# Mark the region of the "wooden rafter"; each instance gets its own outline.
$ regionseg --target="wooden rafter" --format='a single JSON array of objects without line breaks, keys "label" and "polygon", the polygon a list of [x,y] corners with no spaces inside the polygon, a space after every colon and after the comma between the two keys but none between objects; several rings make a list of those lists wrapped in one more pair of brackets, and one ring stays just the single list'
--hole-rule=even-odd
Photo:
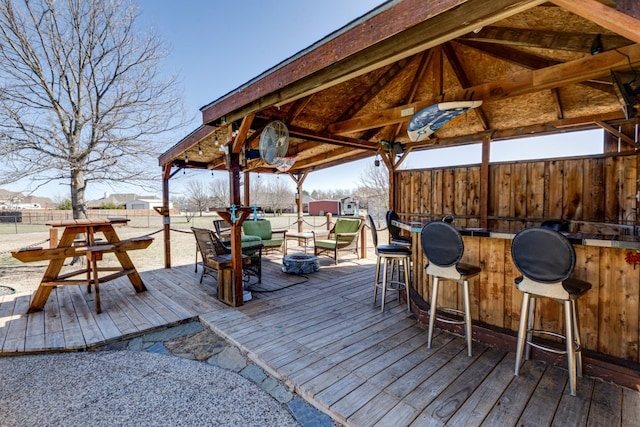
[{"label": "wooden rafter", "polygon": [[245,117],[244,117],[238,129],[237,136],[233,140],[231,148],[231,153],[240,153],[242,150],[252,123],[255,116],[255,114],[251,114]]},{"label": "wooden rafter", "polygon": [[[571,51],[575,52],[590,53],[595,34],[552,31],[530,30],[518,28],[492,27],[485,27],[478,32],[473,32],[463,36],[464,39],[500,45],[506,45]],[[622,36],[605,34],[600,36],[604,50],[610,50],[633,44],[633,42]]]},{"label": "wooden rafter", "polygon": [[377,149],[377,143],[371,141],[360,139],[341,136],[322,131],[316,131],[295,126],[289,126],[289,134],[292,136],[310,141],[330,144],[340,146],[362,149],[374,150]]},{"label": "wooden rafter", "polygon": [[[426,73],[428,69],[429,64],[433,55],[433,48],[427,52],[420,54],[420,61],[416,72],[409,87],[405,98],[408,103],[412,102],[415,100],[420,82],[423,80]],[[394,142],[398,136],[404,129],[403,123],[398,123],[393,133],[393,138]]]},{"label": "wooden rafter", "polygon": [[612,70],[623,70],[640,62],[640,44],[621,48],[615,51],[606,52],[538,70],[525,71],[504,80],[490,82],[473,87],[446,94],[442,97],[413,103],[379,112],[332,124],[328,126],[329,131],[336,134],[345,134],[401,122],[407,119],[407,111],[417,111],[437,102],[468,100],[483,100],[502,99],[515,96],[523,95],[579,82],[607,75]]},{"label": "wooden rafter", "polygon": [[603,27],[615,33],[619,34],[636,43],[640,43],[640,20],[605,5],[595,0],[551,0],[551,2],[577,15],[594,22]]},{"label": "wooden rafter", "polygon": [[563,119],[564,117],[564,113],[561,100],[560,95],[558,88],[551,88],[551,93],[554,99],[554,103],[556,110],[558,120],[559,119]]},{"label": "wooden rafter", "polygon": [[410,58],[406,58],[392,65],[375,83],[370,86],[368,90],[347,109],[341,116],[340,120],[350,118],[355,115],[386,87],[386,85],[394,79],[410,62]]},{"label": "wooden rafter", "polygon": [[306,107],[313,97],[313,95],[311,95],[300,99],[295,102],[288,113],[287,117],[285,121],[288,124],[295,120],[298,116],[304,109]]},{"label": "wooden rafter", "polygon": [[[455,41],[497,58],[527,69],[541,69],[562,63],[559,61],[555,61],[527,52],[514,48],[506,46],[480,42],[473,40],[459,39]],[[610,84],[602,83],[591,81],[585,81],[578,84],[590,87],[597,90],[612,94],[615,92]]]},{"label": "wooden rafter", "polygon": [[[546,0],[466,0],[441,0],[437,2],[425,2],[421,0],[406,0],[370,19],[367,29],[375,29],[363,37],[361,28],[340,35],[314,49],[313,59],[303,56],[291,61],[243,87],[242,96],[226,97],[203,109],[203,123],[213,123],[223,116],[232,121],[263,109],[267,106],[282,105],[328,88],[456,38],[480,27],[488,25],[543,3]],[[404,19],[388,20],[391,14]],[[355,33],[358,37],[358,44],[351,40]],[[327,65],[328,57],[332,61]]]},{"label": "wooden rafter", "polygon": [[596,124],[603,129],[619,139],[634,149],[638,148],[636,141],[635,141],[627,135],[623,133],[618,131],[616,128],[601,121],[597,121]]},{"label": "wooden rafter", "polygon": [[[450,65],[451,66],[458,81],[463,88],[472,86],[455,52],[450,43],[445,43],[443,46],[443,50]],[[477,116],[485,130],[490,127],[488,118],[481,105],[480,107],[473,109],[473,111]]]}]

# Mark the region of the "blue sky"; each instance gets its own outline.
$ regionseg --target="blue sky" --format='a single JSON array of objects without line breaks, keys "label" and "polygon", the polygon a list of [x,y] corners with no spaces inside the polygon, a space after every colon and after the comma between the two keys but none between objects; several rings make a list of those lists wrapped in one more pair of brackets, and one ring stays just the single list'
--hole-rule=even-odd
[{"label": "blue sky", "polygon": [[[385,0],[324,0],[318,1],[286,0],[237,0],[233,1],[215,0],[138,0],[140,10],[139,23],[143,28],[151,28],[167,42],[170,52],[163,64],[165,73],[178,75],[183,92],[186,110],[192,121],[184,132],[167,139],[167,149],[202,123],[200,108],[241,85],[278,63],[310,45],[381,4]],[[367,162],[373,162],[373,158],[311,173],[305,181],[304,189],[311,192],[315,189],[348,189],[357,187],[358,179]],[[410,155],[405,166],[415,168],[445,166],[455,162],[466,164],[480,162],[480,148],[469,147]],[[588,151],[601,146],[601,132],[587,136],[564,137],[550,144],[566,146],[572,152],[573,141]],[[110,187],[103,185],[90,184],[86,196],[88,200],[99,198],[106,192],[134,192],[138,190],[126,186]],[[170,183],[171,192],[179,191],[186,181],[192,179],[206,180],[211,178],[210,173],[188,171],[185,175],[178,174]],[[39,190],[34,194],[67,199],[66,186],[55,185]],[[494,150],[494,156],[505,152],[507,157],[495,157],[491,160],[511,160],[508,156],[526,156],[527,149],[517,144],[510,150]],[[535,152],[549,152],[539,146],[530,154],[535,158]],[[18,191],[24,190],[17,185],[7,189]],[[162,173],[157,166],[158,177]]]}]

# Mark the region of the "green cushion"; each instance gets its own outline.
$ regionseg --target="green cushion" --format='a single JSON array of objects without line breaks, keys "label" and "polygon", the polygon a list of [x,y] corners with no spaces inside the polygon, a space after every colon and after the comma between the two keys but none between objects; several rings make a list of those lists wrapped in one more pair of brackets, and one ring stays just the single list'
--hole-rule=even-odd
[{"label": "green cushion", "polygon": [[268,240],[263,240],[261,241],[264,247],[267,248],[279,247],[282,246],[284,240],[282,239],[270,239]]},{"label": "green cushion", "polygon": [[334,231],[336,234],[343,233],[353,233],[357,231],[361,224],[361,220],[357,218],[338,218],[335,225]]},{"label": "green cushion", "polygon": [[328,249],[335,249],[336,245],[336,241],[334,240],[316,240],[314,243],[315,247],[319,248]]},{"label": "green cushion", "polygon": [[256,244],[261,242],[262,239],[258,236],[252,235],[242,235],[241,237],[242,247],[252,246]]},{"label": "green cushion", "polygon": [[242,224],[244,234],[247,235],[257,236],[264,240],[270,240],[272,236],[272,232],[271,223],[267,220],[260,220],[256,221],[248,220]]}]

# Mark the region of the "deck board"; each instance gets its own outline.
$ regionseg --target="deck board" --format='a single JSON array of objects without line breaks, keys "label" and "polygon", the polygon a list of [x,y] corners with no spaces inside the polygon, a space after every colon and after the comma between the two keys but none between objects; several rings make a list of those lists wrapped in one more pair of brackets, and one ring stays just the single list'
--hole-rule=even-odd
[{"label": "deck board", "polygon": [[102,314],[95,314],[94,294],[88,294],[85,286],[63,286],[54,288],[43,312],[26,314],[31,295],[0,296],[0,354],[87,349],[122,337],[126,338],[196,318],[237,346],[264,370],[283,381],[303,397],[347,426],[456,425],[480,426],[487,425],[514,426],[533,422],[545,425],[575,425],[598,424],[630,426],[640,417],[640,392],[587,377],[578,379],[578,397],[569,396],[566,369],[534,360],[524,362],[519,376],[513,376],[515,354],[473,342],[473,357],[467,357],[465,339],[435,329],[432,349],[426,349],[426,334],[393,292],[388,292],[384,314],[380,309],[380,294],[374,304],[372,282],[376,260],[348,259],[335,266],[332,260],[321,258],[321,270],[305,277],[281,273],[279,256],[263,257],[263,283],[252,285],[253,299],[241,307],[232,308],[217,300],[215,279],[206,275],[201,285],[192,265],[140,273],[148,292],[136,293],[125,276],[101,287]]}]

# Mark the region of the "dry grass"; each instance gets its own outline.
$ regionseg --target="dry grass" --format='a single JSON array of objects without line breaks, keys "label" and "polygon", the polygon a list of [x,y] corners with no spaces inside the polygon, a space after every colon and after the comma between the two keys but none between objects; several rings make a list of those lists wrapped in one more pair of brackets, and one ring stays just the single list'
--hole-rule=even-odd
[{"label": "dry grass", "polygon": [[[28,226],[9,224],[0,224],[0,285],[10,287],[20,293],[35,291],[47,266],[47,262],[22,263],[12,257],[10,252],[26,246],[37,246],[48,247],[49,231],[47,226]],[[145,250],[131,251],[130,256],[138,271],[145,271],[164,268],[165,264],[164,253],[164,234],[162,230],[161,218],[157,216],[132,220],[128,225],[117,229],[120,238],[123,239],[151,234],[155,241]],[[193,217],[188,223],[184,217],[172,217],[170,238],[171,246],[171,266],[194,264],[195,259],[195,241],[189,228],[192,226],[212,228],[212,221],[216,216]],[[295,216],[284,215],[270,218],[274,228],[296,229]],[[305,229],[320,231],[326,229],[324,217],[305,217]],[[102,265],[118,265],[114,254],[106,254]],[[78,269],[78,264],[73,266],[66,263],[63,272]]]}]

